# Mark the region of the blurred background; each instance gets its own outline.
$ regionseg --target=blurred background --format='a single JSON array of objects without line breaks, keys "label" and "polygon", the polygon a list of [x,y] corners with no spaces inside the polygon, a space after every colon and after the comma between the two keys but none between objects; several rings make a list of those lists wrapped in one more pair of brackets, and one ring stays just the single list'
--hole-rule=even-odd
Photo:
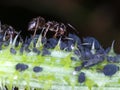
[{"label": "blurred background", "polygon": [[82,38],[88,36],[92,36],[96,38],[103,46],[105,48],[111,45],[112,41],[115,40],[115,48],[116,52],[120,52],[120,4],[119,0],[2,0],[0,2],[0,19],[4,25],[4,23],[6,23],[11,25],[17,30],[23,30],[24,33],[27,29],[28,23],[32,18],[39,16],[40,16],[44,17],[47,20],[55,20],[59,22],[69,23],[75,27],[79,32],[79,36]]}]

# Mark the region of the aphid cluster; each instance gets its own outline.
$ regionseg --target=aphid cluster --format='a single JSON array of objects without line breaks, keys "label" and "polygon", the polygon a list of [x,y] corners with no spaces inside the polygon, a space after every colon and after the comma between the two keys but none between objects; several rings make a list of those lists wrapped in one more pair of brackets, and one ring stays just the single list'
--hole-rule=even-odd
[{"label": "aphid cluster", "polygon": [[[22,54],[25,52],[28,53],[32,52],[42,56],[51,56],[52,51],[51,50],[51,49],[55,49],[58,45],[59,46],[59,50],[68,52],[72,52],[72,54],[70,58],[72,61],[73,62],[81,62],[81,64],[77,66],[74,66],[75,70],[75,72],[77,72],[79,73],[78,77],[78,81],[79,83],[83,83],[86,79],[85,74],[86,73],[80,71],[83,69],[88,69],[105,61],[105,58],[108,64],[103,66],[102,70],[103,74],[107,76],[111,76],[115,74],[119,69],[119,68],[117,65],[108,63],[119,63],[120,61],[120,55],[116,54],[115,53],[113,48],[114,44],[114,41],[112,44],[110,48],[108,49],[104,49],[97,40],[93,37],[86,37],[81,40],[81,39],[78,35],[73,32],[77,31],[69,24],[65,25],[64,23],[59,23],[55,21],[47,21],[47,23],[43,17],[36,17],[38,18],[33,18],[29,23],[28,28],[28,32],[31,31],[35,32],[34,33],[30,38],[26,36],[26,39],[23,41],[22,37],[20,37],[20,33],[16,32],[14,28],[12,26],[6,25],[1,25],[0,23],[0,49],[2,49],[2,44],[7,45],[12,44],[12,46],[10,49],[10,53],[15,54],[16,54],[19,52],[15,50],[14,45],[18,40],[18,44],[21,40],[22,42],[22,44],[19,51],[21,55]],[[18,63],[15,68],[19,71],[24,71],[29,68],[28,65],[22,63]],[[33,69],[33,71],[37,73],[42,71],[43,69],[42,67],[36,66]],[[51,37],[47,38],[48,35],[52,33],[49,32],[53,32],[54,33]],[[42,49],[39,48],[41,48],[40,46],[42,43]],[[19,36],[20,40],[17,39]],[[31,46],[31,42],[32,44],[32,49]],[[36,33],[39,32],[41,33]],[[71,30],[72,28],[72,32]],[[114,56],[113,54],[114,52]]]}]

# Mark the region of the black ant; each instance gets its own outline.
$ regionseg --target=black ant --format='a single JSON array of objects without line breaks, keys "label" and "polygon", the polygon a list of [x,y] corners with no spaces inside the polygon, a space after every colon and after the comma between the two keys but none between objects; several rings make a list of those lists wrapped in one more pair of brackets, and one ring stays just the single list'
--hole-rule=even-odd
[{"label": "black ant", "polygon": [[59,23],[55,21],[51,21],[45,22],[45,19],[44,18],[39,16],[40,17],[34,18],[29,22],[28,29],[28,31],[34,31],[33,38],[36,34],[36,31],[39,30],[45,31],[44,32],[43,37],[46,37],[47,32],[50,31],[54,32],[55,34],[52,36],[55,38],[63,36],[61,37],[67,37],[67,33],[69,33],[69,30],[68,32],[67,27],[68,27],[75,31],[72,32],[77,32],[75,28],[71,25],[69,24],[65,25],[64,23]]},{"label": "black ant", "polygon": [[[0,21],[0,35],[2,35],[2,41],[4,42],[8,40],[10,40],[10,43],[12,43],[14,37],[19,34],[16,30],[15,32],[15,29],[11,26],[6,24],[2,25]],[[23,41],[20,35],[19,37],[21,42],[22,41],[23,43]]]}]

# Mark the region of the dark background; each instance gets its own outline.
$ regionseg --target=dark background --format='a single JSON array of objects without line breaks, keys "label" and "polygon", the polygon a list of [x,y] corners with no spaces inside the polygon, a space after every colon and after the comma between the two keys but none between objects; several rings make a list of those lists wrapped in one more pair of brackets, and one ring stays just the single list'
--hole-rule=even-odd
[{"label": "dark background", "polygon": [[118,52],[120,52],[120,4],[119,0],[75,0],[2,0],[4,1],[0,1],[0,19],[4,25],[4,23],[6,23],[11,25],[17,30],[23,30],[23,32],[26,32],[28,24],[29,21],[33,18],[38,16],[42,16],[43,17],[47,20],[55,20],[59,22],[69,23],[75,27],[80,32],[79,36],[81,37],[92,36],[99,40],[100,42],[105,48],[111,45],[112,41],[115,40],[115,50]]}]

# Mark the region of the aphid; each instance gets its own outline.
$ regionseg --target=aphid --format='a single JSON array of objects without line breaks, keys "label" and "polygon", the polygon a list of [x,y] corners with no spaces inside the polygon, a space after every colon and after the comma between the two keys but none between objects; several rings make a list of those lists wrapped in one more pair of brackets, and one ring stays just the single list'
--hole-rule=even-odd
[{"label": "aphid", "polygon": [[16,54],[17,53],[15,49],[14,48],[10,48],[10,52],[13,54]]},{"label": "aphid", "polygon": [[37,53],[39,55],[40,54],[40,50],[38,50],[38,49],[34,47],[33,50],[33,52]]},{"label": "aphid", "polygon": [[74,44],[76,43],[79,44],[77,43],[81,44],[81,39],[75,34],[69,33],[68,36],[68,38],[71,38],[71,40]]},{"label": "aphid", "polygon": [[15,70],[22,71],[26,71],[24,70],[28,69],[28,65],[22,63],[18,63],[15,68],[17,69]]},{"label": "aphid", "polygon": [[83,43],[89,43],[90,45],[86,45],[86,47],[91,49],[91,46],[93,43],[93,41],[95,46],[94,47],[96,50],[100,48],[101,48],[101,46],[99,42],[98,43],[98,39],[97,41],[94,37],[85,37],[87,38],[83,38]]},{"label": "aphid", "polygon": [[107,60],[108,62],[112,62],[116,63],[114,62],[119,63],[119,60],[117,60],[116,56],[112,57],[113,56],[107,56]]},{"label": "aphid", "polygon": [[33,71],[37,73],[38,72],[44,71],[43,70],[43,68],[38,66],[35,66],[33,69]]},{"label": "aphid", "polygon": [[49,55],[52,53],[48,50],[49,49],[43,48],[42,52],[42,56]]},{"label": "aphid", "polygon": [[119,69],[119,67],[113,64],[108,64],[104,66],[103,71],[104,75],[109,76],[111,76],[115,74]]},{"label": "aphid", "polygon": [[81,72],[78,77],[78,82],[81,83],[85,82],[86,79],[85,74],[84,72]]},{"label": "aphid", "polygon": [[77,66],[76,68],[75,66],[75,71],[80,71],[82,68],[82,66]]},{"label": "aphid", "polygon": [[74,54],[80,57],[81,56],[81,52],[77,49],[75,49],[74,52]]},{"label": "aphid", "polygon": [[72,56],[71,59],[73,61],[77,61],[77,58]]},{"label": "aphid", "polygon": [[81,59],[86,60],[92,59],[93,57],[93,55],[88,48],[83,49],[85,50],[81,50]]},{"label": "aphid", "polygon": [[46,44],[44,46],[47,48],[53,48],[57,45],[58,41],[58,40],[54,38],[49,38],[51,39],[48,39]]},{"label": "aphid", "polygon": [[93,66],[103,61],[104,60],[104,56],[102,55],[94,55],[94,57],[88,60],[84,65],[85,68]]},{"label": "aphid", "polygon": [[67,47],[67,46],[66,42],[65,42],[61,40],[60,45],[60,49],[63,50]]}]

